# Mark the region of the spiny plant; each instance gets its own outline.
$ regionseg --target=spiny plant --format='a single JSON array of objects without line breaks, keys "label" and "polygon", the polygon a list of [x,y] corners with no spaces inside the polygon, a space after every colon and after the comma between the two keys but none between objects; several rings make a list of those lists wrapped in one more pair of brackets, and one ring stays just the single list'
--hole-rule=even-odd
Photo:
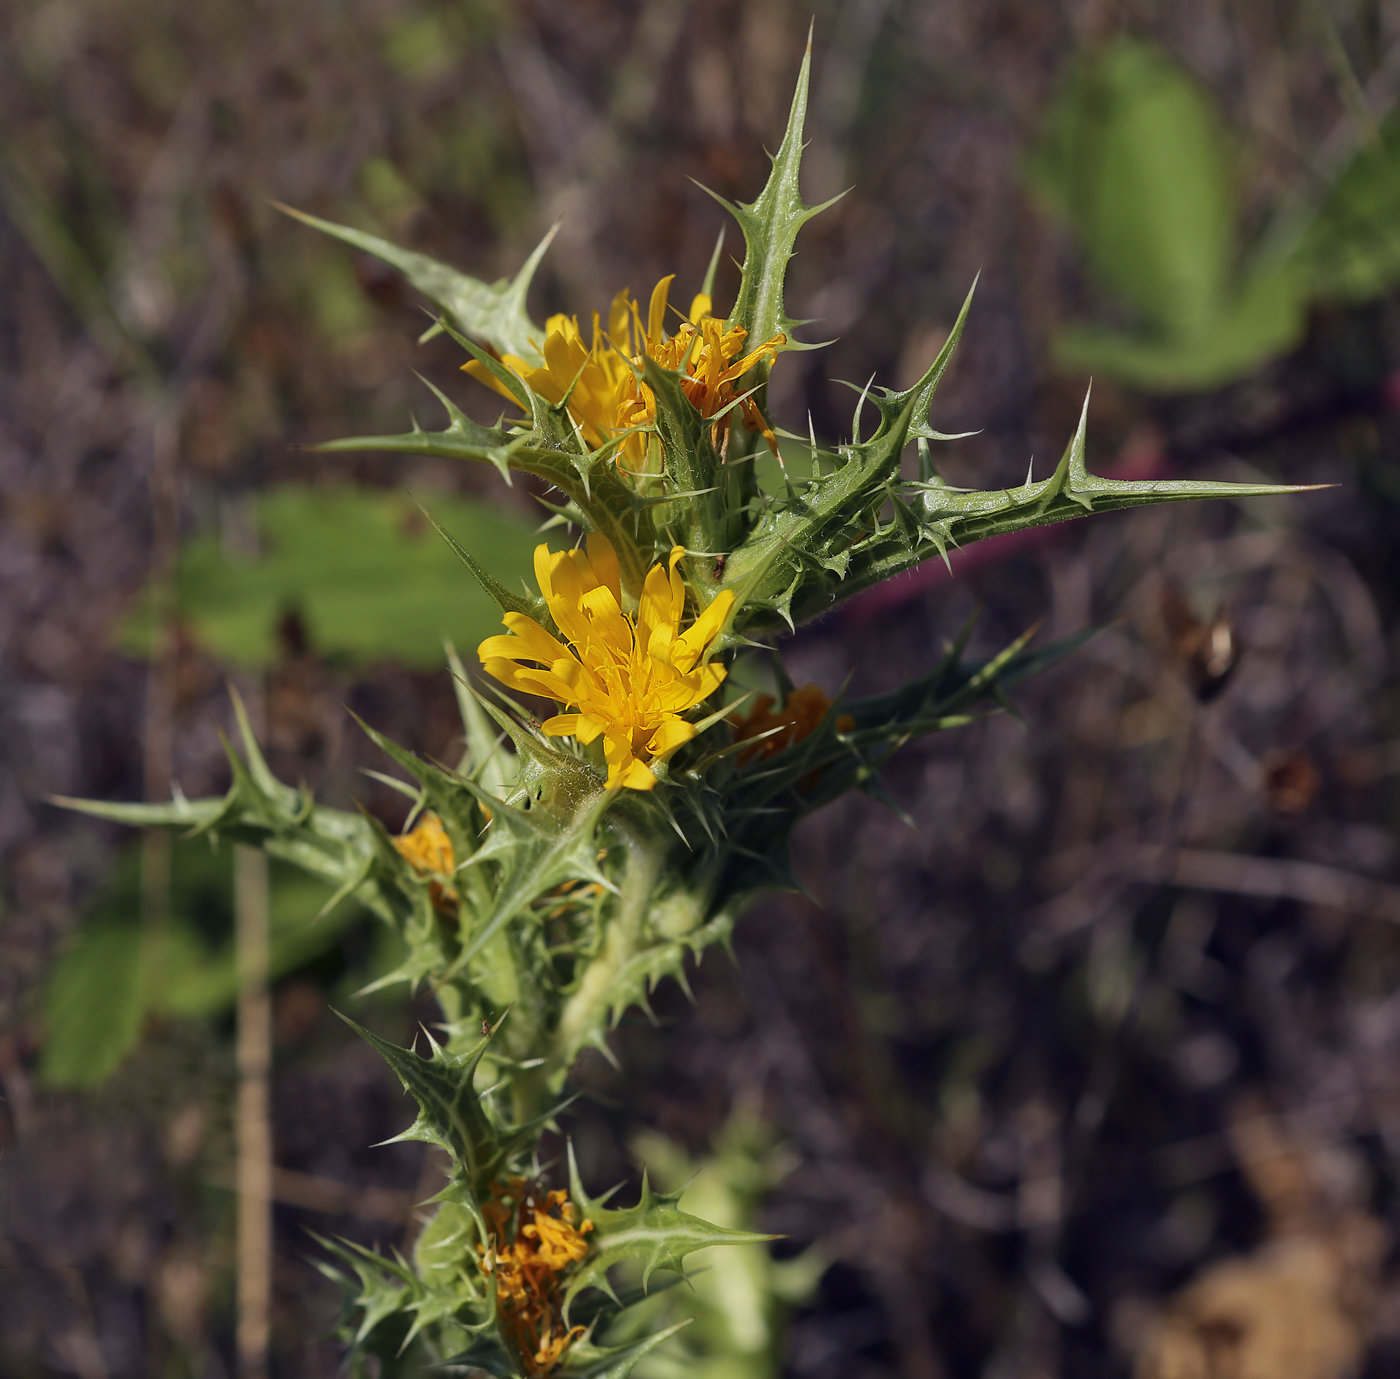
[{"label": "spiny plant", "polygon": [[[746,242],[739,293],[724,319],[713,313],[714,264],[686,314],[668,326],[669,277],[656,286],[645,312],[624,290],[586,339],[575,318],[530,319],[525,298],[548,237],[511,281],[489,285],[349,227],[298,218],[392,264],[438,308],[436,324],[471,356],[463,368],[519,408],[519,419],[480,426],[439,390],[446,428],[334,442],[328,451],[375,449],[488,463],[542,480],[556,492],[553,525],[584,538],[573,550],[536,550],[537,594],[509,590],[439,527],[466,567],[501,607],[507,631],[479,647],[488,681],[475,683],[449,648],[466,746],[455,765],[424,760],[363,725],[404,776],[392,781],[413,803],[406,832],[394,838],[375,817],[329,809],[273,777],[235,700],[241,751],[229,750],[233,781],[225,798],[146,805],[73,802],[104,819],[193,831],[265,849],[354,896],[402,935],[408,956],[389,980],[434,992],[442,1014],[427,1057],[363,1031],[419,1105],[406,1137],[443,1146],[453,1170],[410,1260],[328,1242],[347,1294],[344,1327],[354,1373],[407,1374],[429,1364],[499,1376],[621,1376],[671,1332],[637,1335],[623,1314],[697,1248],[761,1238],[702,1222],[644,1184],[639,1203],[619,1210],[588,1194],[571,1159],[566,1187],[537,1182],[536,1144],[560,1114],[570,1069],[589,1046],[609,1056],[607,1031],[668,975],[685,984],[687,959],[728,940],[737,915],[755,894],[791,885],[788,842],[798,820],[853,788],[878,794],[881,768],[898,746],[1004,704],[1006,690],[1067,652],[1069,643],[1032,652],[1025,636],[986,662],[965,659],[966,636],[923,675],[888,694],[833,703],[815,686],[793,687],[774,652],[778,694],[748,704],[727,681],[736,655],[921,562],[987,536],[1143,504],[1285,492],[1280,486],[1185,481],[1115,482],[1087,472],[1084,415],[1052,475],[983,493],[949,486],[934,469],[930,404],[964,329],[966,303],[939,357],[911,389],[867,388],[847,442],[825,450],[809,437],[811,476],[762,486],[756,457],[781,449],[766,397],[771,367],[800,344],[784,303],[784,276],[799,228],[819,211],[798,194],[810,46],[767,183],[755,202],[729,206]],[[917,448],[918,478],[901,477],[901,456]],[[859,425],[866,404],[879,418],[868,436]]]}]

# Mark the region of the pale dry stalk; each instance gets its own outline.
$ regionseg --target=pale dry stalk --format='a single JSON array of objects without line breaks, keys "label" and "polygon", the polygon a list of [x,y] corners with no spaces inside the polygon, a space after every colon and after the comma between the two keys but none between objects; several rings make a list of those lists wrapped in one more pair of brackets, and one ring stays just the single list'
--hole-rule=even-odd
[{"label": "pale dry stalk", "polygon": [[271,1010],[269,992],[269,888],[266,856],[255,848],[238,847],[235,868],[235,902],[238,975],[237,1062],[239,1079],[236,1125],[238,1210],[237,1253],[237,1350],[239,1379],[266,1379],[270,1331],[272,1153],[269,1108],[269,1080],[271,1060]]}]

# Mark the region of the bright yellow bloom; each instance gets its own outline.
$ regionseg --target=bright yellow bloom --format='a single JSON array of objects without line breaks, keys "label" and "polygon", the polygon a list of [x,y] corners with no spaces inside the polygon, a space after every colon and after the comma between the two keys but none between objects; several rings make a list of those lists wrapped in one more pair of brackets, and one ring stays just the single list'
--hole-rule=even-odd
[{"label": "bright yellow bloom", "polygon": [[[651,296],[645,331],[637,305],[626,288],[616,295],[610,307],[607,332],[602,331],[598,313],[594,312],[592,346],[585,346],[577,317],[551,316],[547,322],[542,367],[533,367],[517,356],[503,355],[503,363],[522,377],[534,392],[556,405],[568,398],[567,408],[587,444],[595,450],[617,435],[628,433],[619,448],[618,461],[623,468],[638,473],[648,469],[649,431],[655,424],[655,395],[636,373],[647,355],[667,369],[683,374],[682,390],[704,417],[712,417],[734,401],[739,378],[763,358],[772,359],[786,338],[777,334],[753,352],[741,354],[747,331],[712,317],[710,296],[697,293],[688,316],[671,336],[664,329],[672,275],[658,282]],[[749,429],[761,431],[776,454],[776,439],[751,398],[739,405]],[[464,370],[514,402],[514,396],[477,360],[463,366]],[[729,419],[727,415],[712,427],[712,442],[718,446]]]},{"label": "bright yellow bloom", "polygon": [[685,632],[681,631],[686,589],[677,567],[685,549],[673,547],[668,568],[656,564],[647,574],[636,614],[623,612],[617,556],[608,539],[594,532],[587,539],[587,551],[550,552],[545,544],[535,548],[536,577],[552,618],[570,644],[567,648],[531,617],[509,612],[502,619],[512,635],[488,637],[477,650],[487,672],[515,691],[549,697],[578,711],[558,714],[544,722],[541,729],[549,736],[573,736],[586,745],[603,736],[608,788],[652,789],[657,781],[650,764],[664,761],[696,734],[696,726],[681,716],[712,695],[726,677],[725,667],[700,660],[724,625],[734,600],[732,592],[722,590]]},{"label": "bright yellow bloom", "polygon": [[492,1238],[478,1245],[482,1272],[494,1275],[498,1308],[530,1375],[548,1375],[559,1363],[567,1347],[587,1329],[582,1326],[566,1327],[562,1319],[560,1273],[587,1256],[588,1244],[584,1237],[593,1228],[591,1222],[574,1223],[575,1209],[566,1190],[549,1191],[541,1201],[529,1180],[517,1177],[490,1185],[490,1199],[481,1206]]}]

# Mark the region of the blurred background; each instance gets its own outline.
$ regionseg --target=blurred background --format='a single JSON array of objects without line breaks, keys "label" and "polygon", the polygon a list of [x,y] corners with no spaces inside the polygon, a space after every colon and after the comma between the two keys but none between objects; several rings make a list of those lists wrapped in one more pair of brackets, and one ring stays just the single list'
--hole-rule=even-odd
[{"label": "blurred background", "polygon": [[[934,357],[979,271],[972,319],[934,412],[948,481],[985,488],[1048,472],[1070,435],[1091,374],[1090,465],[1100,473],[1333,484],[1307,497],[1144,510],[984,544],[870,595],[790,641],[793,678],[870,693],[926,667],[979,607],[973,650],[989,653],[1036,622],[1047,639],[1100,623],[1104,631],[995,718],[905,749],[885,782],[891,804],[850,798],[804,827],[795,864],[808,892],[758,905],[739,926],[736,964],[717,955],[615,1039],[618,1067],[586,1057],[568,1121],[591,1185],[698,1172],[693,1208],[789,1237],[697,1288],[722,1310],[649,1373],[815,1379],[1338,1379],[1400,1370],[1400,993],[1400,708],[1394,611],[1400,576],[1400,5],[1394,0],[709,0],[142,0],[2,0],[0,44],[0,1376],[220,1376],[234,1372],[234,863],[202,842],[146,841],[48,805],[52,793],[129,800],[222,792],[230,682],[247,697],[278,775],[400,826],[406,801],[364,771],[384,767],[345,710],[421,752],[453,758],[459,729],[441,638],[470,651],[495,618],[417,513],[419,499],[492,569],[526,570],[541,510],[526,485],[439,462],[308,454],[319,440],[440,423],[417,369],[485,421],[497,411],[442,339],[418,346],[423,310],[388,269],[279,215],[274,200],[385,236],[494,281],[560,221],[531,309],[586,314],[673,271],[694,292],[726,215],[695,183],[735,200],[758,193],[815,16],[806,200],[854,190],[802,232],[787,301],[828,349],[781,359],[771,395],[780,423],[834,441],[851,430],[849,380],[909,384]],[[273,1375],[334,1376],[336,1288],[315,1270],[312,1231],[407,1248],[440,1166],[416,1144],[372,1149],[410,1119],[389,1071],[329,1013],[335,1005],[403,1041],[434,1009],[395,990],[353,996],[396,960],[391,938],[348,904],[315,921],[323,894],[272,868]],[[160,980],[147,962],[153,925],[164,935]],[[738,279],[726,260],[715,296],[723,311]]]}]

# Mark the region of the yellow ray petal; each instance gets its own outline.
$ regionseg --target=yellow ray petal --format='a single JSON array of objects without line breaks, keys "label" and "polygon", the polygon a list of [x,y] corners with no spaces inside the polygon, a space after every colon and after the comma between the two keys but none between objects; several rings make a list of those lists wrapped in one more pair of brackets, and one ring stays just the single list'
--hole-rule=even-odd
[{"label": "yellow ray petal", "polygon": [[680,747],[694,738],[697,733],[694,725],[679,717],[668,716],[652,735],[647,744],[648,750],[655,759],[664,760]]},{"label": "yellow ray petal", "polygon": [[537,584],[546,602],[553,596],[553,572],[561,556],[550,551],[548,545],[542,543],[535,548],[533,555],[533,565]]},{"label": "yellow ray petal", "polygon": [[588,559],[600,584],[610,589],[619,605],[621,601],[620,570],[617,554],[610,540],[601,532],[591,532],[585,540]]},{"label": "yellow ray petal", "polygon": [[614,348],[627,355],[631,356],[630,337],[631,306],[629,289],[624,288],[615,295],[610,305],[608,332],[612,340]]},{"label": "yellow ray petal", "polygon": [[509,688],[522,693],[545,696],[563,702],[569,702],[569,688],[555,676],[546,671],[527,666],[502,658],[492,658],[483,662],[486,672]]},{"label": "yellow ray petal", "polygon": [[635,760],[621,773],[620,784],[624,787],[637,790],[650,790],[655,788],[657,780],[651,769],[639,760]]},{"label": "yellow ray petal", "polygon": [[[504,615],[503,622],[535,655],[537,659],[547,664],[552,661],[569,654],[566,648],[534,619],[524,614],[511,612]],[[498,654],[510,654],[505,651]]]},{"label": "yellow ray petal", "polygon": [[676,276],[672,273],[658,281],[650,298],[647,328],[647,336],[652,341],[660,343],[664,335],[665,313],[668,302],[670,286]]},{"label": "yellow ray petal", "polygon": [[677,639],[677,645],[672,654],[672,664],[683,672],[689,671],[718,634],[734,603],[733,591],[721,590],[689,629]]}]

